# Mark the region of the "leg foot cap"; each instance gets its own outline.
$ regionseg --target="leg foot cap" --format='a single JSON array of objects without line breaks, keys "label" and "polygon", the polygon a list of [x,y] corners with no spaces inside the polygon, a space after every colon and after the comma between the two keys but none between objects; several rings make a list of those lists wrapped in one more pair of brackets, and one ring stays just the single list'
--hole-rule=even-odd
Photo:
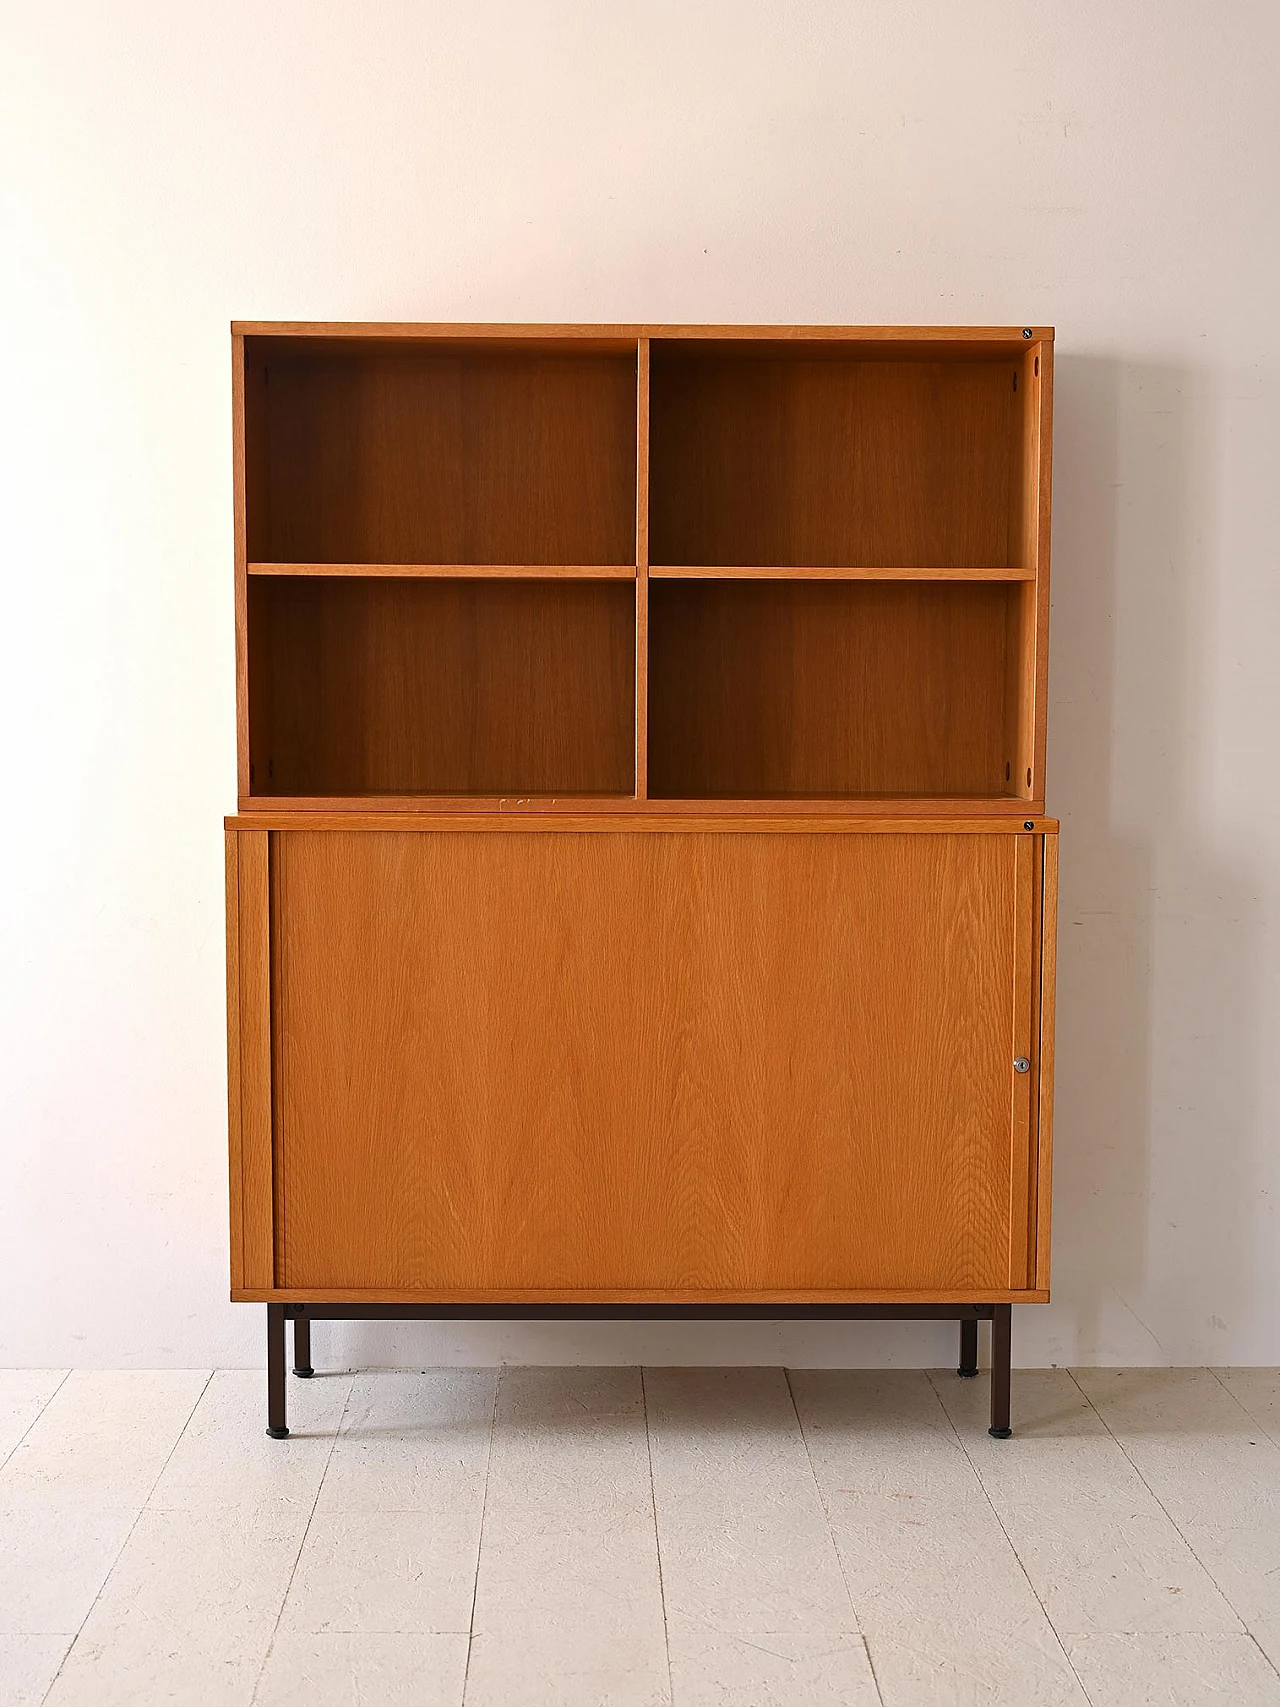
[{"label": "leg foot cap", "polygon": [[988,1429],[989,1435],[993,1438],[1002,1440],[1011,1438],[1013,1432],[1011,1427],[1006,1427],[998,1428],[993,1426]]},{"label": "leg foot cap", "polygon": [[280,1440],[288,1437],[290,1432],[287,1427],[277,1428],[269,1426],[265,1431],[270,1438]]},{"label": "leg foot cap", "polygon": [[977,1376],[979,1372],[977,1368],[958,1367],[956,1371],[957,1376],[961,1378],[973,1378]]},{"label": "leg foot cap", "polygon": [[293,1373],[298,1378],[312,1378],[315,1372],[313,1367],[309,1366],[304,1368],[295,1367]]}]

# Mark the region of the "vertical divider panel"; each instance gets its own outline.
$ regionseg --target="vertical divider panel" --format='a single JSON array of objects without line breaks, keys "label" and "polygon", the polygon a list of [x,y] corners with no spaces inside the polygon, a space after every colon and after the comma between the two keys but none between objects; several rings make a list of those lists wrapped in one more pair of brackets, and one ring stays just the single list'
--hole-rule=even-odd
[{"label": "vertical divider panel", "polygon": [[[1032,1092],[1038,1073],[1038,1050],[1033,1049],[1035,932],[1037,928],[1034,862],[1039,852],[1037,836],[1017,833],[1014,840],[1013,1022],[1009,1070],[1012,1084],[1008,1285],[1014,1290],[1028,1287],[1033,1246],[1032,1207],[1034,1176],[1032,1165]],[[1012,1064],[1017,1057],[1031,1061],[1031,1071],[1017,1072]]]},{"label": "vertical divider panel", "polygon": [[243,798],[250,794],[250,741],[249,737],[247,544],[245,340],[241,334],[232,334],[233,501],[234,529],[234,615],[236,671],[237,775],[238,794]]},{"label": "vertical divider panel", "polygon": [[238,896],[239,1048],[240,1092],[240,1187],[242,1218],[242,1285],[257,1290],[275,1285],[274,1242],[270,910],[270,831],[243,831],[239,833],[237,892]]},{"label": "vertical divider panel", "polygon": [[648,752],[649,536],[650,339],[644,335],[638,339],[637,359],[637,487],[636,548],[636,645],[635,795],[639,800],[648,798],[647,756]]},{"label": "vertical divider panel", "polygon": [[1036,1224],[1036,1259],[1033,1283],[1039,1290],[1050,1287],[1050,1253],[1053,1108],[1057,921],[1058,905],[1058,835],[1044,835],[1040,917],[1041,944],[1040,959],[1039,1054],[1037,1077],[1039,1100],[1037,1129]]}]

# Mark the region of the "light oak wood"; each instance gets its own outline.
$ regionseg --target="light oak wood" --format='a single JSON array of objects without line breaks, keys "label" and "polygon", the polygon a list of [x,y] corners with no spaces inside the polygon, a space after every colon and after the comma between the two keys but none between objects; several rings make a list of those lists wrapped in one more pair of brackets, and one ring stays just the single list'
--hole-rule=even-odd
[{"label": "light oak wood", "polygon": [[239,816],[227,819],[229,1152],[233,1297],[386,1302],[1033,1302],[1048,1297],[1057,823],[1045,815],[1052,328],[313,325],[251,322],[232,327]]},{"label": "light oak wood", "polygon": [[633,586],[613,581],[344,579],[257,579],[250,585],[252,788],[257,795],[393,793],[612,792],[631,795],[634,787],[635,627]]},{"label": "light oak wood", "polygon": [[428,1294],[407,1293],[401,1289],[301,1288],[233,1288],[231,1301],[250,1303],[282,1302],[451,1305],[572,1304],[708,1305],[729,1304],[938,1304],[1045,1303],[1050,1300],[1048,1290],[1002,1291],[998,1289],[960,1290],[845,1290],[839,1289],[767,1291],[688,1289],[667,1291],[612,1289],[583,1289],[570,1292],[563,1289],[433,1290]]},{"label": "light oak wood", "polygon": [[755,810],[742,810],[743,803],[715,802],[692,811],[643,810],[628,814],[595,810],[577,813],[451,811],[302,813],[289,808],[270,812],[261,810],[224,820],[231,829],[384,830],[423,833],[446,830],[529,835],[562,833],[663,834],[675,828],[706,833],[800,835],[932,834],[1011,835],[1023,832],[1024,824],[1039,832],[1057,833],[1057,820],[999,816],[918,816],[925,803],[913,798],[911,814],[859,815],[831,803],[806,815],[791,801],[782,812],[763,804]]},{"label": "light oak wood", "polygon": [[977,796],[795,796],[758,799],[686,799],[638,800],[619,795],[442,796],[365,794],[357,796],[289,796],[285,800],[248,797],[240,801],[240,816],[226,819],[227,826],[265,828],[320,827],[321,819],[340,827],[396,827],[396,815],[433,825],[458,813],[536,830],[538,820],[570,816],[589,825],[605,820],[599,827],[640,828],[646,819],[661,829],[663,820],[696,817],[714,827],[744,816],[778,825],[793,820],[799,829],[815,817],[852,819],[851,829],[910,820],[966,819],[965,828],[1043,829],[1056,827],[1034,804],[1012,797],[1000,799]]},{"label": "light oak wood", "polygon": [[1058,836],[1046,835],[1043,844],[1038,1039],[1039,1045],[1037,1147],[1036,1263],[1034,1284],[1047,1292],[1050,1285],[1051,1205],[1055,1052],[1056,953],[1058,913]]},{"label": "light oak wood", "polygon": [[1019,837],[525,837],[291,832],[277,837],[279,1084],[277,1278],[286,1288],[382,1287],[414,1293],[453,1289],[816,1290],[1007,1289],[1011,1238],[1010,1156],[1015,934]]},{"label": "light oak wood", "polygon": [[714,797],[859,793],[998,795],[1004,791],[1008,751],[1005,721],[1008,588],[998,584],[777,581],[662,581],[650,586],[649,785],[651,796]]},{"label": "light oak wood", "polygon": [[650,557],[656,564],[980,567],[1020,564],[1009,556],[1009,492],[1020,435],[1016,431],[1015,365],[1009,359],[985,361],[806,359],[789,351],[779,358],[696,345],[654,343],[651,381]]},{"label": "light oak wood", "polygon": [[266,491],[251,483],[246,497],[254,561],[512,564],[634,564],[636,495],[635,354],[550,353],[467,348],[386,353],[377,348],[278,354],[269,341],[246,340],[245,363],[263,376],[266,399]]},{"label": "light oak wood", "polygon": [[239,890],[239,835],[229,829],[224,832],[225,878],[228,1117],[229,1187],[229,1239],[231,1282],[233,1290],[244,1288],[243,1190],[244,1180],[241,1135],[240,1012],[239,932],[240,928]]},{"label": "light oak wood", "polygon": [[1019,351],[1054,338],[1053,327],[922,326],[892,325],[871,326],[789,325],[518,323],[278,322],[232,321],[232,335],[289,339],[370,342],[445,342],[473,340],[485,346],[494,341],[510,344],[558,344],[615,349],[643,337],[688,340],[796,343],[924,345],[974,345]]},{"label": "light oak wood", "polygon": [[441,564],[249,562],[246,569],[250,576],[421,578],[566,579],[603,579],[630,580],[635,578],[635,566],[631,564]]},{"label": "light oak wood", "polygon": [[1018,566],[985,567],[969,566],[934,567],[905,566],[833,565],[817,566],[789,565],[784,569],[774,566],[659,564],[650,567],[651,577],[662,579],[748,579],[913,581],[1029,581],[1035,578],[1035,570]]},{"label": "light oak wood", "polygon": [[1014,995],[1010,1047],[1010,1061],[1021,1059],[1031,1062],[1027,1073],[1011,1072],[1009,1255],[1007,1282],[1011,1289],[1025,1288],[1035,1281],[1030,1267],[1035,1238],[1032,1185],[1034,1174],[1032,1107],[1037,1062],[1033,1039],[1037,1006],[1034,989],[1035,943],[1041,929],[1036,910],[1035,860],[1043,858],[1037,839],[1028,834],[1014,840],[1013,952],[1012,973]]},{"label": "light oak wood", "polygon": [[241,1250],[244,1285],[262,1287],[274,1284],[274,1217],[271,923],[268,832],[241,832],[236,862],[239,995],[239,1148],[242,1224]]},{"label": "light oak wood", "polygon": [[638,459],[636,549],[636,642],[635,795],[640,801],[648,797],[649,556],[650,380],[650,341],[643,336],[638,342],[637,395],[637,449]]}]

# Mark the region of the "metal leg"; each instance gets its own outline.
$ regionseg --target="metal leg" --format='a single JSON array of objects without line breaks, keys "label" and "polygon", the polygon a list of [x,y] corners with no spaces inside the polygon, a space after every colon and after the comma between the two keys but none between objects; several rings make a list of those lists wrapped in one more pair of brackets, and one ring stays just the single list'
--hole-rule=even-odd
[{"label": "metal leg", "polygon": [[992,1328],[992,1355],[989,1434],[996,1439],[1006,1439],[1011,1436],[1010,1417],[1011,1351],[1011,1304],[998,1304],[993,1307]]},{"label": "metal leg", "polygon": [[978,1375],[978,1323],[976,1319],[962,1319],[960,1323],[960,1348],[959,1365],[956,1372],[958,1376],[968,1378]]},{"label": "metal leg", "polygon": [[274,1439],[286,1438],[289,1432],[286,1419],[286,1351],[285,1308],[283,1304],[267,1303],[267,1316],[268,1435]]},{"label": "metal leg", "polygon": [[294,1317],[293,1333],[294,1353],[294,1375],[301,1378],[310,1378],[315,1374],[311,1359],[310,1336],[310,1320],[304,1313]]}]

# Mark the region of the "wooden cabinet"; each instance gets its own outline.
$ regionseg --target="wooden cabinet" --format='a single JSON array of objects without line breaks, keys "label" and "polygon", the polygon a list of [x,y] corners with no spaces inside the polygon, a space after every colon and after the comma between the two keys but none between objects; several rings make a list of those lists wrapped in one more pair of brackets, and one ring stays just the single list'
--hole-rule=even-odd
[{"label": "wooden cabinet", "polygon": [[247,327],[234,328],[240,803],[227,825],[232,1297],[269,1304],[273,1432],[283,1430],[283,1321],[294,1316],[303,1367],[311,1317],[337,1313],[944,1313],[962,1320],[962,1366],[973,1362],[977,1319],[995,1322],[994,1426],[1007,1431],[1008,1305],[1047,1298],[1056,829],[1043,803],[1052,334],[1042,329]]}]

